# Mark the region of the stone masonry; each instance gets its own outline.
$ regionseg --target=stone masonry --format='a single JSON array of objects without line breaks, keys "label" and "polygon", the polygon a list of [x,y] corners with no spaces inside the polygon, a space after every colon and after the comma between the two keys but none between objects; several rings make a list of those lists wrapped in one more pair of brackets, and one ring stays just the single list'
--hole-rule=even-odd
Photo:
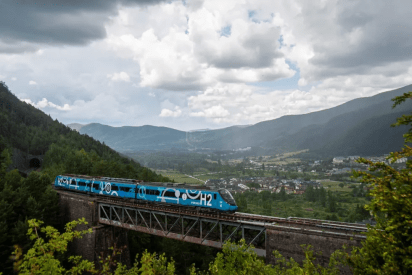
[{"label": "stone masonry", "polygon": [[[305,258],[304,250],[301,246],[302,244],[311,245],[317,259],[316,264],[327,266],[331,255],[336,249],[342,249],[343,244],[348,247],[355,246],[361,246],[361,241],[365,238],[358,233],[356,234],[337,228],[328,228],[323,230],[310,225],[292,225],[287,225],[275,224],[266,226],[266,263],[275,264],[276,260],[273,254],[273,250],[278,250],[286,259],[293,258],[297,263],[302,263]],[[97,266],[99,263],[100,257],[104,258],[112,252],[109,248],[112,247],[121,248],[123,252],[117,260],[130,267],[130,255],[128,247],[127,230],[121,227],[98,224],[98,203],[95,197],[80,194],[64,192],[58,192],[60,197],[60,210],[64,223],[84,217],[89,225],[81,225],[77,229],[93,228],[93,233],[84,236],[83,239],[77,240],[72,243],[69,249],[73,255],[82,255],[84,259],[93,260]],[[342,269],[341,274],[351,274],[350,270],[346,269]],[[317,255],[320,251],[322,255]]]},{"label": "stone masonry", "polygon": [[[312,246],[316,259],[315,263],[323,266],[327,266],[331,255],[335,250],[342,249],[343,244],[347,247],[357,246],[361,246],[361,242],[362,238],[352,235],[339,234],[332,232],[325,232],[298,228],[294,228],[279,226],[269,226],[266,231],[266,262],[272,264],[276,263],[275,257],[273,255],[273,251],[277,250],[287,259],[293,258],[297,262],[301,264],[305,258],[304,250],[301,245],[303,244]],[[352,274],[349,269],[346,268],[341,270],[341,274]],[[321,253],[318,256],[317,253]]]},{"label": "stone masonry", "polygon": [[93,228],[93,233],[85,235],[82,239],[74,240],[69,247],[69,252],[73,255],[80,255],[85,259],[92,261],[98,266],[100,257],[104,258],[113,252],[109,248],[114,247],[122,249],[122,254],[118,256],[117,260],[130,267],[130,258],[128,246],[127,230],[110,226],[100,225],[97,223],[98,217],[98,204],[96,201],[95,197],[72,193],[68,194],[65,192],[58,192],[60,198],[59,203],[61,218],[64,223],[83,218],[89,223],[86,225],[81,225],[76,228],[78,230],[83,230],[89,228]]}]

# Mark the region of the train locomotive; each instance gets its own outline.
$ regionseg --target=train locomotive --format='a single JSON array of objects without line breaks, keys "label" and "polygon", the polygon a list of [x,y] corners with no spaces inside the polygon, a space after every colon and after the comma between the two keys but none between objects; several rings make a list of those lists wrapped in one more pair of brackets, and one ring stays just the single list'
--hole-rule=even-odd
[{"label": "train locomotive", "polygon": [[73,191],[105,196],[111,196],[134,200],[142,202],[148,202],[170,204],[178,205],[186,207],[194,207],[201,210],[221,211],[225,212],[234,213],[238,208],[234,199],[228,190],[224,189],[213,190],[205,186],[197,186],[178,183],[168,183],[144,182],[136,180],[119,178],[99,177],[94,177],[79,175],[58,175],[55,180],[54,185],[56,189],[67,189]]}]

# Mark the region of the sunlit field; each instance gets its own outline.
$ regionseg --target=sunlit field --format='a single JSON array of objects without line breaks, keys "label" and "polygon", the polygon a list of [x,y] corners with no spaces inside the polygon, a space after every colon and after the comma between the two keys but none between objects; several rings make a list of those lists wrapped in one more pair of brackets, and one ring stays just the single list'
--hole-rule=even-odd
[{"label": "sunlit field", "polygon": [[321,183],[323,187],[327,190],[335,191],[350,192],[352,191],[352,189],[348,187],[352,185],[358,185],[355,183],[344,183],[344,184],[343,188],[338,185],[342,183],[343,182],[338,181],[322,180],[316,180]]},{"label": "sunlit field", "polygon": [[169,170],[155,170],[156,172],[157,173],[169,178],[172,180],[173,180],[178,183],[198,184],[204,184],[204,181],[200,181],[194,178],[188,176],[177,171]]}]

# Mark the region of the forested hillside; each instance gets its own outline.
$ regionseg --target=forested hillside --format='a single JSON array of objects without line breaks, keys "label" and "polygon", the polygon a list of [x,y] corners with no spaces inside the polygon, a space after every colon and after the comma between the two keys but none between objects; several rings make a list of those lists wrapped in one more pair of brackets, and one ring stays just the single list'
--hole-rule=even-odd
[{"label": "forested hillside", "polygon": [[[28,227],[27,220],[35,218],[43,220],[46,224],[62,229],[59,218],[57,193],[52,189],[52,182],[57,174],[68,173],[133,178],[149,181],[169,181],[169,179],[157,174],[135,162],[123,157],[107,146],[86,135],[81,135],[48,116],[41,111],[21,101],[11,93],[6,84],[0,81],[0,223],[0,273],[11,274],[13,266],[12,252],[15,245],[19,245],[25,251],[33,243],[26,234]],[[27,163],[29,155],[44,155],[43,162],[40,168],[26,176],[22,171],[10,170],[12,166],[12,152],[18,152]]]},{"label": "forested hillside", "polygon": [[26,103],[21,101],[11,93],[5,83],[0,82],[0,150],[16,148],[26,154],[37,155],[45,155],[43,169],[59,173],[76,173],[102,175],[108,176],[137,178],[149,181],[167,181],[168,179],[154,173],[150,170],[133,161],[120,156],[117,152],[100,142],[95,140],[87,135],[82,135],[47,115],[34,107]]},{"label": "forested hillside", "polygon": [[292,148],[295,150],[309,149],[312,153],[317,153],[323,157],[356,155],[367,156],[376,156],[385,154],[395,151],[404,144],[403,135],[408,129],[404,126],[391,129],[391,125],[396,122],[396,118],[407,112],[396,112],[382,115],[372,116],[366,116],[367,110],[357,111],[339,116],[322,125],[312,125],[305,128],[293,135],[286,136],[270,143],[279,147]]}]

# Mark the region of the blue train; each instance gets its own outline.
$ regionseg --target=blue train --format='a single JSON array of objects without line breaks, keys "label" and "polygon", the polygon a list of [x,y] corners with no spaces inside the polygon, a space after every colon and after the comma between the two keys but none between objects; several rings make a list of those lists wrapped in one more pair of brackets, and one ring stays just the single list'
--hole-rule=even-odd
[{"label": "blue train", "polygon": [[78,175],[58,175],[55,180],[55,188],[61,188],[81,192],[91,193],[98,195],[115,196],[130,199],[161,203],[171,204],[194,207],[202,209],[216,210],[234,213],[238,208],[234,199],[228,190],[224,189],[214,190],[204,186],[197,186],[178,183],[167,183],[145,182],[129,179],[101,177],[93,177]]}]

